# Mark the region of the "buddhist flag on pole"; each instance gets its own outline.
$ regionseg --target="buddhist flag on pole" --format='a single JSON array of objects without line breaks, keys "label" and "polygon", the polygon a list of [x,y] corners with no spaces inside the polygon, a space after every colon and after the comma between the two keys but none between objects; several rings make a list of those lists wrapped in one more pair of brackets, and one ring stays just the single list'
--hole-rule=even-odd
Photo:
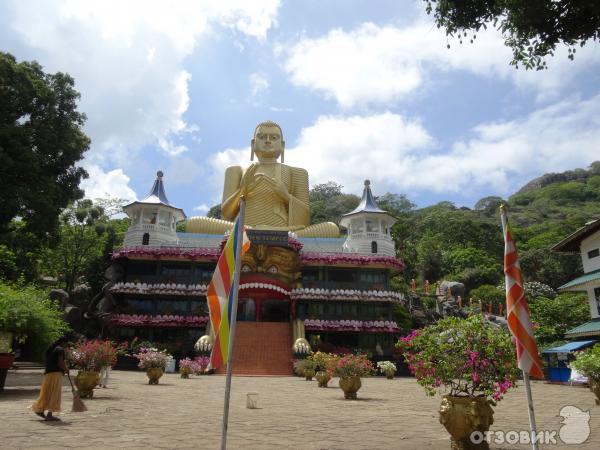
[{"label": "buddhist flag on pole", "polygon": [[518,367],[525,373],[533,377],[542,379],[543,375],[537,347],[534,337],[529,311],[523,287],[523,278],[518,259],[517,249],[510,230],[506,208],[502,206],[501,211],[501,217],[505,243],[504,266],[506,289],[506,304],[508,325],[516,345],[518,362]]},{"label": "buddhist flag on pole", "polygon": [[[232,305],[235,290],[238,286],[233,286],[237,243],[238,229],[241,225],[239,216],[220,256],[207,292],[207,299],[212,327],[215,334],[211,356],[211,367],[216,369],[225,365],[228,359],[228,350],[230,334]],[[250,247],[250,242],[244,230],[242,237],[241,256],[243,256]]]}]

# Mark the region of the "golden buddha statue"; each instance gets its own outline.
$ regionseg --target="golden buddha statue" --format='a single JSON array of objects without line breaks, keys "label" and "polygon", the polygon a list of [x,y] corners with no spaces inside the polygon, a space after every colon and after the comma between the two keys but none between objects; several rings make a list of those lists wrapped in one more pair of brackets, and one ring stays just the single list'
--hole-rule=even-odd
[{"label": "golden buddha statue", "polygon": [[[233,166],[226,169],[221,209],[224,220],[202,217],[194,217],[187,222],[186,231],[216,234],[225,232],[233,226],[232,222],[238,214],[240,197],[244,195],[246,203],[244,223],[253,229],[262,229],[292,231],[301,237],[339,237],[339,228],[332,222],[310,225],[309,191],[308,174],[305,169],[283,165],[285,144],[280,126],[274,122],[268,121],[259,124],[256,128],[251,144],[251,162],[256,154],[259,162],[254,162],[245,170],[239,166]],[[281,155],[281,164],[277,161]]]}]

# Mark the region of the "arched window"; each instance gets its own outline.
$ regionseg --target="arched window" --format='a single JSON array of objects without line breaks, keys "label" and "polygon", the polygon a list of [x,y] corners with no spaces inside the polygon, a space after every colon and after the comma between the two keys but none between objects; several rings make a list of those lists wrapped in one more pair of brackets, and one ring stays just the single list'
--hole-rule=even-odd
[{"label": "arched window", "polygon": [[142,240],[142,245],[148,245],[149,243],[150,236],[149,233],[144,233]]},{"label": "arched window", "polygon": [[377,243],[376,241],[372,241],[371,244],[371,252],[375,254],[376,254],[378,250],[377,247]]}]

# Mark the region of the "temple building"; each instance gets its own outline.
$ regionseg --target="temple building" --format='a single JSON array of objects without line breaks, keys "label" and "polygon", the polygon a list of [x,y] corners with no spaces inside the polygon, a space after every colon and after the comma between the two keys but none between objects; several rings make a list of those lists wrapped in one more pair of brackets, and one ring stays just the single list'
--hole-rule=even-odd
[{"label": "temple building", "polygon": [[242,261],[233,369],[235,374],[291,375],[293,354],[307,349],[331,351],[360,349],[376,358],[389,357],[400,330],[393,319],[394,307],[404,302],[403,295],[390,289],[390,279],[404,269],[403,262],[396,258],[390,230],[396,219],[376,206],[369,182],[365,181],[362,198],[356,209],[344,215],[339,225],[347,229],[347,236],[340,236],[338,225],[333,223],[309,224],[310,210],[308,203],[308,175],[305,170],[283,164],[284,143],[281,128],[272,122],[264,122],[257,127],[252,142],[252,159],[259,158],[247,168],[231,167],[226,171],[223,195],[223,219],[199,217],[186,220],[186,232],[176,232],[177,223],[185,219],[185,213],[167,201],[162,172],[158,173],[149,195],[144,199],[125,206],[124,211],[132,220],[125,237],[123,248],[113,254],[113,264],[118,265],[124,275],[111,289],[117,304],[109,319],[109,332],[114,339],[127,340],[137,337],[167,348],[178,357],[189,355],[198,341],[200,350],[209,351],[212,344],[212,332],[209,325],[206,291],[222,248],[237,213],[236,205],[242,194],[246,199],[248,235],[252,244]]},{"label": "temple building", "polygon": [[590,314],[592,320],[566,332],[565,337],[570,339],[579,340],[587,338],[598,339],[600,335],[600,218],[589,222],[551,248],[555,251],[566,252],[579,252],[581,257],[584,275],[572,280],[558,288],[558,292],[585,292],[588,298]]}]

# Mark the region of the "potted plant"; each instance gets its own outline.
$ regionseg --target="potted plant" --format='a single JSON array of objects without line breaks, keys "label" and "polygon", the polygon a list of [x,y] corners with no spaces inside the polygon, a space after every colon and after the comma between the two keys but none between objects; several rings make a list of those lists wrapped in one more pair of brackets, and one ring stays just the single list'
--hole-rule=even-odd
[{"label": "potted plant", "polygon": [[347,354],[339,358],[336,362],[333,369],[333,375],[340,377],[339,384],[340,388],[344,391],[344,395],[345,399],[357,399],[357,392],[361,386],[361,377],[369,376],[373,374],[374,368],[372,364],[369,360],[366,355],[362,354],[357,355]]},{"label": "potted plant", "polygon": [[592,347],[583,351],[577,352],[575,360],[570,363],[570,367],[576,370],[580,373],[588,378],[590,389],[596,396],[596,404],[600,406],[600,344],[597,344]]},{"label": "potted plant", "polygon": [[377,366],[381,373],[385,375],[387,379],[393,379],[397,369],[395,364],[393,362],[389,361],[379,361],[381,362],[377,362]]},{"label": "potted plant", "polygon": [[104,367],[112,366],[116,363],[117,355],[117,349],[110,340],[90,340],[80,342],[66,350],[66,357],[69,368],[79,370],[73,382],[78,389],[78,393],[81,398],[93,398],[93,390],[98,384],[100,380],[100,370]]},{"label": "potted plant", "polygon": [[309,358],[304,358],[306,359],[301,359],[294,362],[293,367],[294,365],[294,370],[299,376],[304,376],[306,381],[311,381],[313,376],[315,376],[315,372],[316,365],[314,361]]},{"label": "potted plant", "polygon": [[318,387],[327,387],[328,383],[331,379],[333,374],[333,369],[338,357],[339,356],[332,354],[319,351],[310,355],[308,358],[314,362],[315,366],[315,375],[314,375],[318,382]]},{"label": "potted plant", "polygon": [[441,320],[423,329],[414,331],[409,335],[400,339],[397,347],[401,348],[410,370],[429,395],[433,395],[437,392],[445,392],[440,408],[440,421],[451,435],[453,448],[489,448],[486,441],[476,445],[469,441],[473,431],[487,432],[493,421],[493,410],[491,406],[502,399],[508,389],[514,387],[519,372],[516,362],[516,352],[508,332],[487,323],[481,315],[474,315],[466,319],[452,317]]},{"label": "potted plant", "polygon": [[194,373],[196,368],[196,364],[194,360],[190,360],[192,359],[185,357],[187,358],[179,360],[179,371],[181,378],[186,379],[188,379],[190,374]]},{"label": "potted plant", "polygon": [[138,367],[145,369],[149,380],[149,384],[158,384],[160,378],[163,375],[167,362],[173,357],[164,350],[160,351],[155,348],[141,348],[139,353],[135,355],[139,361]]}]

